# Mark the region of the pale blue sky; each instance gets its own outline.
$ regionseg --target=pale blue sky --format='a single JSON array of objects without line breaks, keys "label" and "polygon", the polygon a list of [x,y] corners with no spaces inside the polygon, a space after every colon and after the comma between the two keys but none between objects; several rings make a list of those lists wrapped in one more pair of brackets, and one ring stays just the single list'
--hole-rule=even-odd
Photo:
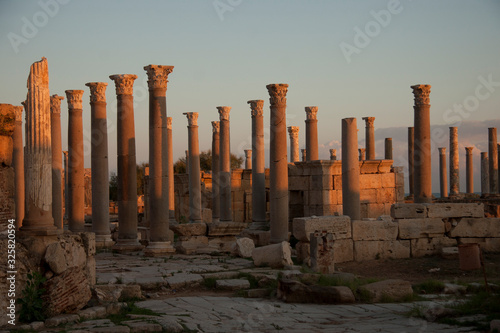
[{"label": "pale blue sky", "polygon": [[[403,133],[384,129],[413,126],[413,96],[409,85],[423,83],[432,84],[431,103],[432,124],[448,127],[458,120],[473,121],[478,133],[460,136],[461,146],[476,145],[476,190],[479,189],[479,149],[483,149],[487,138],[487,127],[497,125],[489,120],[500,118],[500,1],[336,1],[281,1],[237,0],[179,1],[102,1],[52,0],[30,1],[0,0],[0,102],[18,105],[25,97],[29,65],[44,56],[49,62],[51,94],[64,95],[66,89],[84,89],[84,127],[88,133],[90,126],[89,93],[85,83],[91,81],[108,81],[108,117],[112,129],[109,134],[110,168],[116,169],[116,99],[111,74],[137,73],[134,97],[137,103],[135,110],[138,162],[147,161],[147,126],[148,112],[146,75],[143,66],[150,64],[174,65],[167,93],[168,114],[173,117],[174,159],[182,156],[187,148],[187,121],[182,112],[199,112],[200,149],[205,150],[211,147],[211,121],[218,119],[216,105],[231,105],[231,145],[233,153],[240,154],[251,146],[250,110],[246,100],[265,99],[265,127],[269,124],[269,98],[265,85],[271,83],[288,83],[288,125],[300,126],[300,145],[305,146],[304,106],[318,105],[320,158],[328,158],[328,148],[337,148],[340,138],[341,118],[358,117],[360,146],[364,146],[364,116],[375,116],[376,140],[381,143],[387,133],[394,133],[394,150],[400,156],[406,153],[406,139],[396,140],[396,133]],[[473,102],[480,85],[479,91],[482,97],[465,118],[452,110],[453,105]],[[67,105],[62,101],[63,148],[67,147]],[[387,24],[378,23],[373,13],[387,12],[389,6],[393,11]],[[368,45],[356,43],[357,28],[371,35]],[[347,44],[359,48],[347,61],[340,47]],[[487,88],[478,77],[498,83]],[[377,145],[377,157],[383,157],[383,145]],[[433,155],[433,168],[437,170],[437,148]],[[440,180],[433,178],[434,191],[438,189]],[[90,167],[90,153],[84,164]],[[16,46],[12,38],[23,41]],[[448,146],[447,142],[438,141],[440,146]],[[31,23],[37,31],[27,29]],[[470,132],[459,128],[459,134]]]}]

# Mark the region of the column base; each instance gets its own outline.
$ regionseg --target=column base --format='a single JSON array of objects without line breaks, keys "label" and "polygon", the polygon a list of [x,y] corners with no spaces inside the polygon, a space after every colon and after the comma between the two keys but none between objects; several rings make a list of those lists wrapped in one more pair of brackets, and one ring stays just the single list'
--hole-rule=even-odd
[{"label": "column base", "polygon": [[144,247],[145,246],[141,245],[137,239],[118,239],[118,240],[114,246],[112,246],[112,250],[117,252],[120,253],[126,253],[138,251],[141,251]]},{"label": "column base", "polygon": [[268,231],[270,228],[269,222],[263,221],[253,221],[250,225],[248,229],[251,230],[259,230]]},{"label": "column base", "polygon": [[150,257],[155,257],[162,256],[174,253],[176,252],[176,250],[172,245],[170,241],[166,241],[168,242],[150,242],[148,246],[143,251],[145,256]]},{"label": "column base", "polygon": [[105,248],[110,248],[116,243],[112,240],[111,235],[97,235],[96,233],[95,238],[95,240],[96,248],[100,249]]},{"label": "column base", "polygon": [[[47,226],[26,226],[24,225],[19,229],[18,234],[29,236],[27,235],[40,236],[50,236],[62,234],[64,231],[63,229],[59,229],[53,225]],[[24,220],[23,223],[25,222]]]}]

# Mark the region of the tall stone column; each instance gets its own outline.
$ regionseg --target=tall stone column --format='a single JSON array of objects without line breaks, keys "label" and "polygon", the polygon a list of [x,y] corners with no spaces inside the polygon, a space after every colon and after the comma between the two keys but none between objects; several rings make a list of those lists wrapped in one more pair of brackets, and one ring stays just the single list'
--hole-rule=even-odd
[{"label": "tall stone column", "polygon": [[358,160],[358,155],[357,148],[358,144],[357,131],[358,131],[356,118],[344,118],[342,121],[342,187],[343,209],[343,215],[347,215],[353,220],[358,220],[361,218],[360,209],[360,164]]},{"label": "tall stone column", "polygon": [[219,185],[220,171],[220,121],[212,121],[212,185],[212,222],[220,222],[220,189]]},{"label": "tall stone column", "polygon": [[150,170],[149,183],[149,210],[150,232],[150,242],[148,246],[144,251],[145,255],[150,256],[155,256],[175,252],[174,248],[168,239],[169,225],[169,201],[167,159],[168,159],[167,140],[166,96],[168,76],[173,70],[173,66],[149,65],[143,68],[147,73],[148,77],[149,99],[149,166]]},{"label": "tall stone column", "polygon": [[244,150],[245,156],[245,169],[252,169],[252,150],[250,149],[246,149],[248,150]]},{"label": "tall stone column", "polygon": [[108,144],[106,98],[105,92],[108,84],[103,82],[90,82],[86,84],[90,89],[91,123],[91,172],[92,194],[92,231],[95,233],[96,247],[101,248],[112,246],[114,243],[111,238],[109,220],[109,173]]},{"label": "tall stone column", "polygon": [[481,191],[483,195],[486,194],[490,192],[490,188],[489,179],[490,181],[489,174],[489,164],[488,153],[486,152],[481,152]]},{"label": "tall stone column", "polygon": [[117,97],[117,132],[118,200],[118,223],[119,223],[117,243],[113,247],[114,250],[121,252],[137,251],[143,248],[138,240],[137,229],[138,224],[137,197],[136,153],[134,116],[133,95],[133,84],[138,75],[128,74],[118,74],[116,75],[111,75],[109,79],[114,80]]},{"label": "tall stone column", "polygon": [[143,190],[144,196],[143,194],[144,202],[144,215],[143,215],[145,223],[143,223],[143,225],[150,226],[149,209],[150,188],[149,167],[144,165],[143,170]]},{"label": "tall stone column", "polygon": [[473,170],[473,153],[472,151],[474,147],[465,147],[466,153],[466,193],[473,193],[474,191]]},{"label": "tall stone column", "polygon": [[[266,86],[270,96],[270,190],[270,243],[279,243],[283,241],[288,241],[288,217],[289,213],[288,186],[287,140],[286,117],[286,96],[288,89],[288,84],[270,84]],[[315,111],[311,109],[311,118],[313,113],[315,119]],[[306,124],[316,123],[306,121]],[[309,136],[310,145],[312,135]],[[310,154],[307,159],[311,158]],[[310,117],[308,112],[308,118]]]},{"label": "tall stone column", "polygon": [[359,161],[363,161],[366,160],[366,149],[364,148],[360,148],[358,149],[359,153]]},{"label": "tall stone column", "polygon": [[220,192],[220,221],[232,221],[231,192],[231,182],[230,147],[230,133],[229,114],[232,107],[224,106],[217,107],[220,117],[220,176],[219,180]]},{"label": "tall stone column", "polygon": [[54,220],[52,214],[52,179],[51,174],[52,164],[51,141],[50,105],[48,65],[46,58],[42,58],[42,60],[31,65],[27,84],[28,92],[25,104],[26,112],[25,139],[26,144],[24,153],[25,171],[25,214],[20,230],[30,234],[45,235],[53,235],[62,232],[54,226]]},{"label": "tall stone column", "polygon": [[70,208],[68,219],[69,231],[78,232],[84,231],[84,207],[85,203],[84,168],[84,158],[82,108],[82,100],[83,90],[66,90],[67,101],[69,110],[68,125],[68,140],[69,162],[69,177],[68,181],[69,187],[69,191],[68,195]]},{"label": "tall stone column", "polygon": [[330,151],[330,160],[337,160],[336,151],[336,149],[332,149],[328,150]]},{"label": "tall stone column", "polygon": [[385,138],[385,159],[388,160],[393,160],[393,151],[392,142],[392,138]]},{"label": "tall stone column", "polygon": [[60,107],[61,105],[61,101],[64,97],[56,95],[52,95],[50,99],[51,119],[51,138],[52,160],[52,200],[53,204],[52,209],[54,221],[54,225],[59,229],[63,229],[62,184],[62,155],[61,122],[61,116],[60,118],[61,111]]},{"label": "tall stone column", "polygon": [[447,182],[446,158],[446,148],[444,147],[440,147],[442,148],[438,148],[439,152],[439,167],[440,173],[439,171],[440,177],[440,192],[441,198],[445,198],[448,197]]},{"label": "tall stone column", "polygon": [[167,116],[167,171],[168,185],[169,217],[169,222],[175,222],[175,200],[174,191],[175,187],[174,179],[175,181],[174,171],[173,150],[172,127],[172,118]]},{"label": "tall stone column", "polygon": [[449,136],[450,144],[450,157],[449,155],[450,163],[450,196],[454,196],[459,195],[460,191],[459,186],[459,163],[458,140],[458,127],[450,127],[450,138]]},{"label": "tall stone column", "polygon": [[266,221],[266,199],[265,176],[265,156],[264,137],[263,114],[263,100],[251,100],[247,102],[250,106],[251,110],[252,126],[252,224],[250,225],[250,229],[257,230],[263,230],[267,229],[269,225]]},{"label": "tall stone column", "polygon": [[416,85],[412,86],[414,97],[414,128],[415,126],[414,136],[414,203],[432,203],[432,184],[431,161],[430,118],[430,110],[429,97],[431,85]]},{"label": "tall stone column", "polygon": [[499,193],[498,176],[498,161],[497,138],[497,128],[488,128],[489,150],[489,181],[490,189],[489,193]]},{"label": "tall stone column", "polygon": [[24,171],[24,154],[22,129],[22,116],[23,106],[14,106],[15,120],[14,132],[12,137],[13,141],[13,164],[15,175],[14,183],[15,185],[15,200],[16,210],[15,208],[16,229],[20,229],[24,217],[25,203],[25,194]]},{"label": "tall stone column", "polygon": [[69,175],[69,152],[67,151],[63,151],[64,161],[64,219],[68,221],[70,207],[69,206],[69,185],[68,181]]},{"label": "tall stone column", "polygon": [[412,196],[414,195],[414,127],[408,127],[408,165],[409,191],[409,195]]},{"label": "tall stone column", "polygon": [[291,163],[298,162],[300,161],[299,154],[299,141],[298,143],[299,127],[297,126],[288,126],[288,131],[290,139],[290,161]]},{"label": "tall stone column", "polygon": [[306,124],[306,151],[307,161],[319,160],[318,153],[318,143],[317,118],[318,106],[310,106],[305,108],[306,116],[307,118],[305,122]]},{"label": "tall stone column", "polygon": [[362,118],[365,122],[365,137],[366,155],[366,159],[369,160],[375,160],[375,149],[374,128],[374,123],[375,117],[364,117]]},{"label": "tall stone column", "polygon": [[302,162],[305,162],[307,159],[307,153],[306,149],[301,149],[302,158]]},{"label": "tall stone column", "polygon": [[196,112],[190,112],[186,113],[182,113],[188,118],[188,134],[189,156],[189,219],[191,223],[198,223],[202,222],[201,188],[200,167],[199,147],[198,130],[197,120],[199,114]]}]

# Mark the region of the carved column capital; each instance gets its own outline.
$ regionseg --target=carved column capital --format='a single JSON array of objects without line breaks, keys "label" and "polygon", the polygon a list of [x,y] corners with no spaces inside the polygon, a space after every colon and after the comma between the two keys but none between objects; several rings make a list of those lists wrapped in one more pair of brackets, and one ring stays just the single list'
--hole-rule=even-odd
[{"label": "carved column capital", "polygon": [[415,106],[420,105],[429,105],[430,103],[429,95],[431,90],[431,85],[414,85],[410,87],[413,89],[414,98],[414,102]]},{"label": "carved column capital", "polygon": [[172,130],[172,117],[167,117],[167,123],[166,121],[167,130]]},{"label": "carved column capital", "polygon": [[251,112],[252,117],[261,116],[263,116],[263,107],[264,101],[262,100],[250,100],[246,102],[249,104],[250,104]]},{"label": "carved column capital", "polygon": [[15,115],[15,121],[18,122],[22,122],[22,114],[24,107],[25,106],[13,106],[14,111]]},{"label": "carved column capital", "polygon": [[56,95],[58,94],[53,94],[55,95],[50,96],[50,107],[51,113],[59,113],[60,115],[61,109],[60,111],[61,101],[65,98],[61,96]]},{"label": "carved column capital", "polygon": [[309,107],[305,107],[305,109],[307,120],[317,120],[317,116],[318,108],[317,106],[307,106]]},{"label": "carved column capital", "polygon": [[473,148],[475,147],[465,147],[466,153],[467,155],[472,154]]},{"label": "carved column capital", "polygon": [[438,150],[439,150],[439,154],[441,155],[445,155],[446,153],[446,147],[439,147]]},{"label": "carved column capital", "polygon": [[299,127],[297,126],[289,126],[288,129],[288,131],[290,138],[298,138],[299,132]]},{"label": "carved column capital", "polygon": [[329,150],[330,154],[331,157],[335,157],[336,155],[336,149],[331,149]]},{"label": "carved column capital", "polygon": [[371,127],[375,127],[374,126],[375,117],[365,117],[361,118],[365,121],[365,124],[367,128]]},{"label": "carved column capital", "polygon": [[108,84],[103,82],[89,82],[89,83],[84,84],[90,88],[90,103],[99,102],[106,102],[106,94],[105,96],[106,89]]},{"label": "carved column capital", "polygon": [[116,90],[116,94],[119,95],[132,95],[133,93],[133,88],[134,80],[137,79],[137,75],[131,74],[115,74],[117,75],[112,75],[108,77],[115,82]]},{"label": "carved column capital", "polygon": [[270,96],[270,102],[271,106],[282,106],[286,105],[286,96],[288,89],[288,84],[270,84],[266,86],[266,87]]},{"label": "carved column capital", "polygon": [[158,65],[149,65],[144,67],[144,69],[147,73],[148,77],[148,86],[150,90],[159,88],[166,90],[168,81],[168,76],[173,70],[174,66]]},{"label": "carved column capital", "polygon": [[188,121],[188,125],[191,126],[197,126],[197,122],[199,114],[198,112],[189,112],[185,113],[182,113],[187,116]]},{"label": "carved column capital", "polygon": [[244,150],[245,156],[247,158],[251,158],[252,156],[252,150],[250,149],[246,149],[248,150]]},{"label": "carved column capital", "polygon": [[67,90],[65,91],[67,98],[68,108],[71,109],[76,109],[81,110],[82,108],[82,98],[84,91],[82,90]]},{"label": "carved column capital", "polygon": [[220,133],[220,122],[218,121],[212,121],[211,123],[212,125],[212,129],[213,133]]},{"label": "carved column capital", "polygon": [[69,158],[68,157],[68,151],[62,151],[63,154],[65,159]]},{"label": "carved column capital", "polygon": [[226,106],[219,106],[217,107],[220,117],[220,121],[225,120],[229,121],[229,116],[231,108],[232,107]]}]

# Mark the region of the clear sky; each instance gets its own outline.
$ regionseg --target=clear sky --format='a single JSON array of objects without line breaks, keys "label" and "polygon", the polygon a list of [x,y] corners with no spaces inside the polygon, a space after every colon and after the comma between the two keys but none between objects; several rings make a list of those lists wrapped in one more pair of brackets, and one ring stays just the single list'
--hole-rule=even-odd
[{"label": "clear sky", "polygon": [[[464,146],[475,146],[475,189],[479,190],[479,151],[487,149],[487,127],[499,126],[500,88],[500,1],[413,1],[409,0],[353,1],[232,0],[182,1],[45,0],[35,1],[0,0],[0,102],[19,105],[26,95],[26,82],[31,64],[45,56],[49,63],[51,93],[64,96],[67,89],[84,89],[84,132],[89,134],[90,124],[89,89],[84,84],[91,81],[109,82],[107,94],[108,106],[110,170],[116,169],[116,94],[110,74],[137,74],[134,95],[138,162],[148,161],[148,99],[145,64],[175,65],[167,91],[168,116],[173,117],[174,159],[182,157],[187,146],[187,121],[182,112],[199,112],[200,149],[205,150],[211,147],[211,120],[218,120],[217,105],[231,106],[231,147],[234,154],[243,155],[243,149],[251,148],[250,109],[246,101],[262,98],[265,102],[265,127],[269,124],[269,98],[265,85],[271,83],[289,83],[287,125],[300,126],[300,147],[305,147],[305,106],[318,105],[320,158],[328,159],[328,148],[339,148],[342,117],[358,117],[360,147],[364,145],[364,116],[375,116],[377,158],[383,157],[383,139],[388,136],[393,136],[396,165],[406,166],[406,127],[413,125],[413,97],[410,84],[431,84],[431,123],[446,133],[449,126],[459,126],[461,164],[465,165]],[[67,104],[62,102],[63,149],[67,148]],[[447,135],[433,135],[435,147],[448,146]],[[85,165],[90,168],[90,150],[87,138]],[[438,154],[436,148],[433,152],[433,168],[437,172]],[[434,171],[433,190],[438,192],[439,180]],[[464,191],[465,173],[463,169],[461,176]]]}]

